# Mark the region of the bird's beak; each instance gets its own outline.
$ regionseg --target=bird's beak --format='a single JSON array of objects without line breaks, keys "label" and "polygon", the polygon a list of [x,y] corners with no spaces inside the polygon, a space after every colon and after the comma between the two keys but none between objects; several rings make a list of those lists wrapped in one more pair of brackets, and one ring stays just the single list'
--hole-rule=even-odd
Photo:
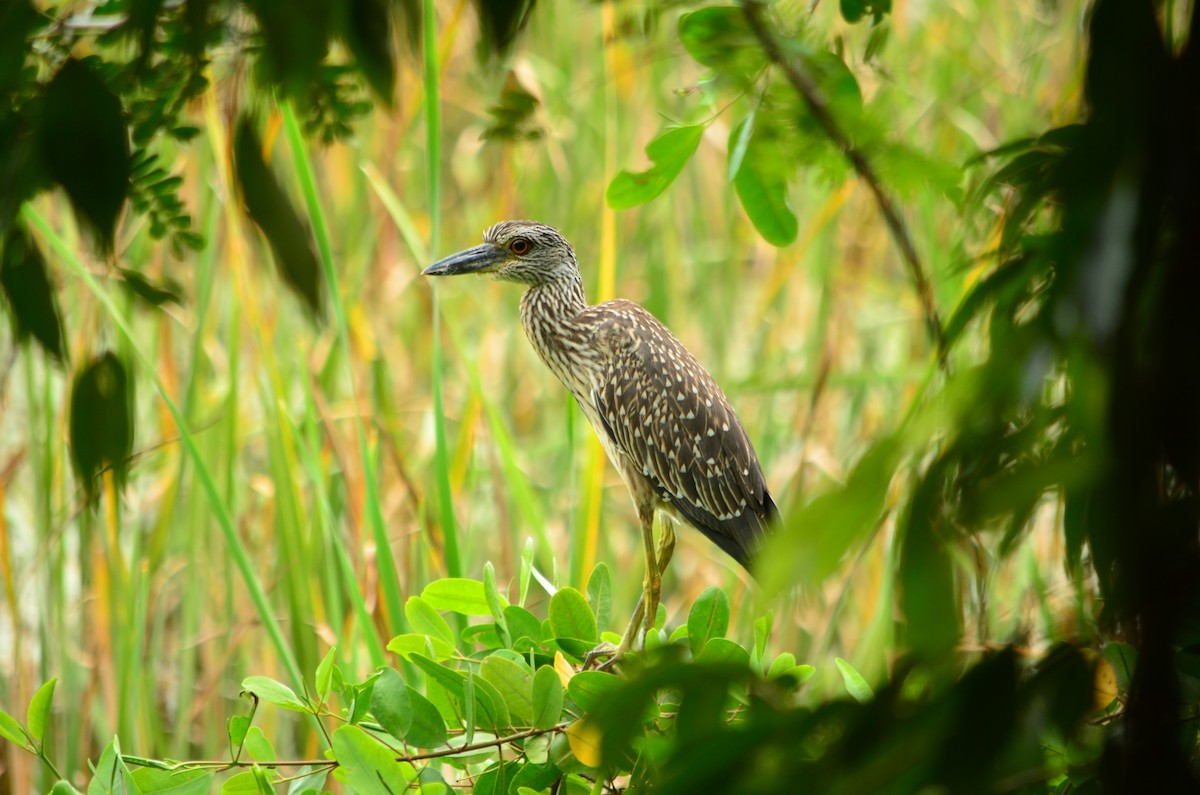
[{"label": "bird's beak", "polygon": [[496,269],[506,260],[505,252],[499,247],[489,242],[475,247],[462,251],[442,259],[425,269],[423,275],[432,276],[459,275],[473,273],[486,273]]}]

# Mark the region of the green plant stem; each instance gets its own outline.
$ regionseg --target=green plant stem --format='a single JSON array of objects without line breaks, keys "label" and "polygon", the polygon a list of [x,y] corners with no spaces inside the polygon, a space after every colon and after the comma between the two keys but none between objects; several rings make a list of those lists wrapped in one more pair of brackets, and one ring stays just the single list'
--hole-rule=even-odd
[{"label": "green plant stem", "polygon": [[[351,348],[348,329],[349,325],[339,289],[328,226],[320,202],[316,181],[301,129],[291,104],[284,101],[282,108],[284,127],[293,155],[293,160],[313,223],[325,278],[334,315],[339,343],[346,354],[346,365],[349,369]],[[376,473],[359,407],[353,371],[347,373],[352,402],[355,407],[353,414],[366,491],[365,502],[377,551],[376,559],[392,628],[398,632],[404,632],[406,623],[403,611],[403,599],[379,500]]]}]

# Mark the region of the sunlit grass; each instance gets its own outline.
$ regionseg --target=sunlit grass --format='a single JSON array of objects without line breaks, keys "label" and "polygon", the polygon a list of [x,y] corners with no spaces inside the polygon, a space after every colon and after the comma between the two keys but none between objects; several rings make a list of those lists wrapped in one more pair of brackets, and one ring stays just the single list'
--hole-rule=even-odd
[{"label": "sunlit grass", "polygon": [[[423,34],[445,60],[402,58],[397,109],[364,122],[356,139],[324,151],[302,144],[287,111],[273,110],[270,158],[311,220],[326,271],[330,317],[315,327],[275,274],[228,184],[225,105],[236,88],[217,81],[196,116],[205,134],[179,155],[190,207],[210,246],[191,260],[175,262],[140,230],[126,232],[124,265],[184,282],[187,304],[155,312],[134,305],[88,256],[63,202],[43,198],[29,215],[59,274],[73,365],[108,347],[122,353],[138,373],[136,457],[125,493],[88,512],[68,464],[65,409],[69,376],[26,347],[0,366],[0,501],[8,608],[3,619],[2,703],[16,713],[42,680],[59,676],[55,758],[76,772],[119,730],[127,751],[173,757],[220,757],[242,677],[255,672],[298,683],[336,641],[343,666],[361,674],[380,662],[387,639],[402,630],[404,600],[433,578],[458,573],[479,578],[490,560],[502,586],[517,576],[526,539],[533,538],[537,570],[581,587],[594,561],[607,561],[614,575],[614,624],[625,621],[641,587],[641,550],[630,500],[583,419],[522,338],[515,286],[461,279],[432,288],[418,274],[429,258],[478,243],[482,229],[507,216],[554,223],[576,244],[592,301],[615,295],[641,301],[667,323],[724,386],[752,437],[781,505],[796,505],[843,478],[869,441],[897,426],[930,372],[931,356],[914,292],[867,191],[805,174],[791,197],[801,221],[800,241],[782,251],[760,242],[726,185],[725,141],[747,99],[716,117],[694,161],[662,200],[616,214],[603,206],[604,187],[617,169],[642,167],[644,145],[668,119],[707,119],[735,98],[696,91],[701,74],[675,41],[673,11],[644,27],[642,11],[623,6],[540,6],[514,62],[515,76],[541,99],[542,140],[516,145],[478,140],[505,73],[474,62],[472,24],[461,3],[447,8]],[[981,149],[1046,126],[1069,110],[1053,104],[1075,80],[1076,12],[1026,3],[1019,12],[985,3],[919,11],[898,4],[889,43],[874,67],[861,59],[868,31],[831,22],[836,9],[819,6],[812,26],[840,36],[867,99],[895,112],[896,135],[940,160],[960,164]],[[790,650],[823,672],[810,688],[836,685],[833,656],[844,656],[870,677],[885,673],[894,647],[893,541],[890,520],[830,578],[776,603],[774,650]],[[961,550],[965,588],[985,584],[963,643],[1056,637],[1074,633],[1075,600],[1048,532],[1035,532],[1002,568],[989,550]],[[900,199],[947,315],[970,277],[968,262],[986,240],[944,196],[919,192]],[[755,588],[713,546],[686,529],[664,589],[669,624],[711,583],[730,587],[736,635],[750,636]],[[10,756],[13,792],[35,786],[33,761]],[[538,612],[547,597],[535,584],[528,602]]]}]

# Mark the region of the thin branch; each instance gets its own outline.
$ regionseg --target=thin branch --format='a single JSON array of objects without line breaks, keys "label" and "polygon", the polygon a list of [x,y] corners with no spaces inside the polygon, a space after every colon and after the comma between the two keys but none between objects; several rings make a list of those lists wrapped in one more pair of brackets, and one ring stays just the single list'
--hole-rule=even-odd
[{"label": "thin branch", "polygon": [[786,56],[762,19],[763,4],[757,0],[744,0],[743,10],[750,27],[760,42],[769,60],[780,68],[803,99],[829,139],[838,147],[864,182],[869,186],[910,271],[921,303],[929,333],[936,347],[939,363],[944,371],[947,366],[947,354],[941,322],[934,300],[931,286],[907,229],[895,205],[887,194],[872,165],[842,130],[833,116],[821,89],[803,64]]}]

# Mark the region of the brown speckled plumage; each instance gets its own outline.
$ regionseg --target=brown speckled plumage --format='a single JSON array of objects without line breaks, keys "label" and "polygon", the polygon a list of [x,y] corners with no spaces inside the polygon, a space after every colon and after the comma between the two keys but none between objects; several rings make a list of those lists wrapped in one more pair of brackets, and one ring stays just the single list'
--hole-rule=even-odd
[{"label": "brown speckled plumage", "polygon": [[665,326],[639,305],[622,299],[591,306],[587,303],[573,249],[554,228],[530,221],[505,221],[486,231],[483,245],[446,259],[427,270],[430,274],[478,272],[529,285],[519,304],[522,326],[537,353],[577,400],[632,494],[643,525],[652,521],[655,509],[662,509],[693,526],[746,567],[777,513],[754,449],[728,400],[713,379]]}]

